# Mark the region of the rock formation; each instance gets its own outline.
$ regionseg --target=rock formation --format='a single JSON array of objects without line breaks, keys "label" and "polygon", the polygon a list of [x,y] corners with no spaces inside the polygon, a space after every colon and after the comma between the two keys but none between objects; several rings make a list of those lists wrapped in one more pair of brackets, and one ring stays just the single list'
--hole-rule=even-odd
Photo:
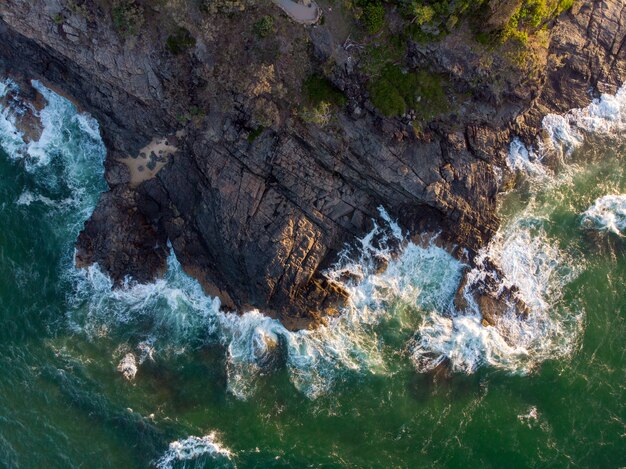
[{"label": "rock formation", "polygon": [[[426,122],[418,133],[407,117],[385,118],[372,106],[359,64],[364,48],[339,31],[330,12],[324,24],[310,27],[293,23],[270,3],[248,6],[245,14],[202,16],[193,2],[144,3],[145,21],[138,36],[120,34],[103,3],[96,0],[4,0],[0,5],[0,75],[10,75],[25,86],[31,78],[40,79],[98,119],[107,149],[106,176],[109,186],[78,240],[77,264],[99,263],[117,282],[127,275],[146,282],[163,273],[170,244],[186,272],[198,279],[209,293],[219,296],[226,308],[240,311],[253,306],[295,328],[305,327],[319,316],[333,313],[344,293],[325,279],[321,271],[332,264],[343,245],[368,231],[381,205],[410,233],[439,232],[445,245],[466,247],[470,259],[497,231],[496,200],[511,179],[505,164],[509,141],[516,133],[529,140],[538,134],[544,114],[587,105],[597,92],[614,91],[626,78],[626,6],[619,0],[579,2],[551,25],[546,53],[534,75],[520,75],[497,56],[486,64],[484,51],[477,49],[468,27],[461,27],[438,42],[410,42],[407,57],[411,67],[423,67],[448,78],[455,103],[449,112]],[[347,97],[347,105],[323,126],[303,120],[296,110],[302,102],[301,81],[323,66],[329,78]],[[134,186],[124,159],[135,157],[155,139],[170,139],[178,149],[154,177]],[[276,15],[277,34],[259,39],[252,31],[260,14]],[[181,27],[195,38],[183,53],[171,45]]]}]

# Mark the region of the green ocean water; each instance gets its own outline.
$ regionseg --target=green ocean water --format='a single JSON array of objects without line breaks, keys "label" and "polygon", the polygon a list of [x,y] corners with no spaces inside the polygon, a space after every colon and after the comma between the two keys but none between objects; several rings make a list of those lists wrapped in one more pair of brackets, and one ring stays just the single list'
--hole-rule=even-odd
[{"label": "green ocean water", "polygon": [[[512,317],[499,334],[482,327],[477,319],[449,317],[449,305],[460,276],[460,264],[434,245],[410,246],[384,276],[366,275],[363,284],[351,286],[355,305],[346,317],[318,335],[290,335],[277,324],[251,313],[238,320],[219,314],[214,300],[203,296],[197,284],[183,274],[173,257],[166,279],[147,286],[130,285],[122,292],[111,292],[107,278],[96,269],[81,273],[72,268],[74,240],[105,187],[102,164],[104,153],[95,122],[49,92],[43,139],[27,148],[10,131],[10,109],[0,117],[0,467],[22,468],[242,467],[626,467],[626,242],[620,234],[583,226],[581,215],[603,196],[626,194],[625,146],[618,135],[597,137],[574,152],[557,175],[531,177],[505,198],[501,211],[505,223],[491,257],[499,257],[536,305],[539,319],[526,327]],[[281,344],[279,356],[268,365],[258,359],[258,340],[269,337]],[[129,353],[137,363],[136,377],[127,381],[116,368]],[[367,264],[366,242],[342,267]],[[428,372],[442,359],[450,365],[452,372]]]}]

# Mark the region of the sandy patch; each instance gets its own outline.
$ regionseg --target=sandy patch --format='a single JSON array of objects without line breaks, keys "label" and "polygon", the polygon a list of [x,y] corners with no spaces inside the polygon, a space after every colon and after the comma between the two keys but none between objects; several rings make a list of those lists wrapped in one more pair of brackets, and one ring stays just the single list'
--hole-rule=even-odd
[{"label": "sandy patch", "polygon": [[169,160],[170,156],[177,152],[178,148],[170,143],[168,139],[164,138],[155,138],[136,155],[119,159],[122,162],[128,167],[131,175],[130,186],[135,187],[145,181],[155,177],[156,175]]},{"label": "sandy patch", "polygon": [[304,3],[297,3],[291,0],[273,0],[275,4],[281,8],[287,15],[297,22],[303,24],[316,24],[320,17],[321,12],[317,4],[312,0],[304,0]]}]

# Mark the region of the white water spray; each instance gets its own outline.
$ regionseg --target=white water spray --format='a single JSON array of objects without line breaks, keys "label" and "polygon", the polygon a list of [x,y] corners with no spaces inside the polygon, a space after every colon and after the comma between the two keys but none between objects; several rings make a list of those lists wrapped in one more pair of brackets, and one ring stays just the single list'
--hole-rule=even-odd
[{"label": "white water spray", "polygon": [[233,452],[223,445],[219,440],[215,432],[212,432],[202,437],[191,436],[184,439],[174,441],[169,444],[169,448],[165,453],[155,464],[158,469],[172,469],[175,462],[196,461],[203,457],[208,457],[212,459],[222,458],[228,460],[234,456]]},{"label": "white water spray", "polygon": [[586,229],[612,233],[622,237],[626,236],[626,193],[619,195],[607,195],[598,199],[582,214],[581,221],[581,225]]}]

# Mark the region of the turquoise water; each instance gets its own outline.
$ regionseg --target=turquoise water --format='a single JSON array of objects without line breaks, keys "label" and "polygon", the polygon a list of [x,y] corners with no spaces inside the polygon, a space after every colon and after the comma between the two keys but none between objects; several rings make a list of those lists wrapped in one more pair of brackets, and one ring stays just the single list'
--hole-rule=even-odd
[{"label": "turquoise water", "polygon": [[[626,465],[626,362],[623,342],[626,336],[626,250],[623,235],[626,148],[619,136],[623,127],[575,116],[597,136],[565,158],[557,174],[547,173],[533,162],[521,161],[529,176],[502,202],[503,229],[485,255],[496,257],[534,312],[530,322],[506,316],[497,327],[484,328],[475,314],[463,317],[448,314],[463,266],[433,244],[409,245],[384,274],[374,275],[367,269],[374,255],[389,255],[366,238],[328,274],[339,277],[345,269],[364,278],[358,285],[348,284],[353,303],[342,318],[317,332],[294,334],[252,311],[242,316],[224,315],[171,257],[166,278],[151,285],[128,285],[125,290],[112,292],[109,280],[96,268],[77,272],[72,266],[74,240],[105,187],[103,176],[104,149],[98,135],[97,123],[42,87],[49,104],[41,115],[46,129],[38,144],[26,146],[11,134],[10,109],[0,115],[0,309],[0,467],[302,467],[564,467],[620,467]],[[372,238],[404,239],[391,220],[371,233]],[[581,143],[570,135],[564,137],[560,126],[561,143]],[[126,362],[128,379],[117,368]],[[440,371],[444,361],[452,371]]]}]

